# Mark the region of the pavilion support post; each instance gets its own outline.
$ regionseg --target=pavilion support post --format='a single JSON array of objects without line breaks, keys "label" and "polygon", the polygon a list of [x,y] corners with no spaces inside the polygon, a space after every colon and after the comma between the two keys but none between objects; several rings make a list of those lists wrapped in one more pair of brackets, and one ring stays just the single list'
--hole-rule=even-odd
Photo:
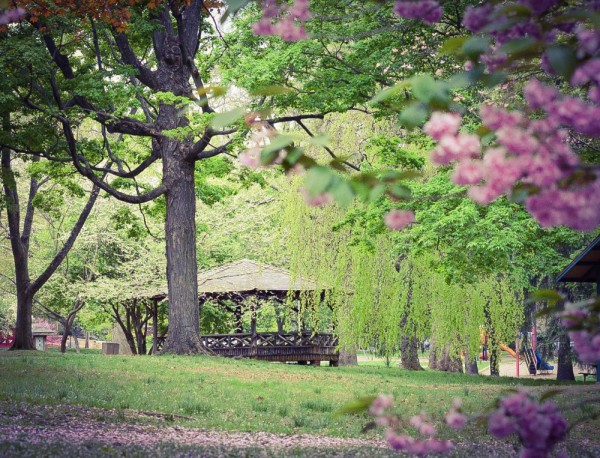
[{"label": "pavilion support post", "polygon": [[158,314],[157,307],[158,299],[152,299],[152,305],[153,303],[152,312],[153,327],[152,325],[153,333],[153,340],[152,355],[156,355],[158,351]]},{"label": "pavilion support post", "polygon": [[257,353],[257,331],[256,329],[257,325],[256,308],[256,304],[254,299],[251,305],[251,331],[250,329],[251,335],[251,348],[250,353],[252,357],[256,357]]},{"label": "pavilion support post", "polygon": [[242,305],[238,303],[235,313],[236,331],[234,332],[239,333],[243,333],[243,320]]},{"label": "pavilion support post", "polygon": [[[600,267],[599,265],[596,269],[596,295],[600,297]],[[597,361],[596,362],[596,383],[600,385],[600,360],[599,360]]]}]

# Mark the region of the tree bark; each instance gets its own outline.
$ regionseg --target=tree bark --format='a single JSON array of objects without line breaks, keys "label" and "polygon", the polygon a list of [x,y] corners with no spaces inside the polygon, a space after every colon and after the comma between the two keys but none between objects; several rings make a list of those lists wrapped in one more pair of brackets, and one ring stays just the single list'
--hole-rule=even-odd
[{"label": "tree bark", "polygon": [[428,368],[433,370],[437,370],[437,354],[438,350],[436,345],[434,344],[433,340],[430,340],[430,350]]},{"label": "tree bark", "polygon": [[559,381],[573,381],[575,379],[572,361],[572,357],[570,345],[570,338],[564,327],[559,324],[560,328],[559,341],[559,345],[557,369],[557,375],[556,379]]},{"label": "tree bark", "polygon": [[33,297],[32,295],[17,291],[17,313],[15,326],[14,341],[10,350],[35,350],[35,346],[33,341],[32,328],[32,319]]},{"label": "tree bark", "polygon": [[462,358],[458,355],[452,355],[449,349],[444,349],[439,352],[439,358],[436,365],[437,370],[449,372],[463,373],[462,362]]},{"label": "tree bark", "polygon": [[78,338],[76,334],[73,334],[74,343],[76,351],[76,353],[80,353],[79,343]]},{"label": "tree bark", "polygon": [[475,375],[479,375],[479,374],[476,357],[471,357],[468,351],[469,350],[465,350],[465,372],[468,374]]},{"label": "tree bark", "polygon": [[163,156],[163,179],[168,189],[166,196],[167,204],[165,228],[169,309],[169,331],[161,353],[189,354],[206,352],[200,338],[199,314],[197,284],[196,229],[195,223],[196,201],[194,177],[194,162],[185,160],[178,142],[166,141],[167,147],[176,148],[175,152],[167,151]]},{"label": "tree bark", "polygon": [[402,337],[401,346],[401,367],[408,370],[424,370],[419,361],[418,353],[419,343],[417,338],[413,337],[409,337],[405,335]]},{"label": "tree bark", "polygon": [[339,366],[358,365],[357,359],[357,355],[356,350],[350,349],[341,349],[340,354],[338,362]]},{"label": "tree bark", "polygon": [[61,344],[60,349],[61,353],[65,353],[66,351],[66,343],[68,339],[71,328],[72,321],[68,319],[62,321],[63,327],[63,335],[61,339]]}]

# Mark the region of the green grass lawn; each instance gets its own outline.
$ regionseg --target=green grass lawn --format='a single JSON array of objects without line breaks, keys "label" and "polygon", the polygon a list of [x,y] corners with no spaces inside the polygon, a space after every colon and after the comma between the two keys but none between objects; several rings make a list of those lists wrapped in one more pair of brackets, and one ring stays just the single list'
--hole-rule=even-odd
[{"label": "green grass lawn", "polygon": [[[143,357],[103,356],[94,351],[62,355],[56,351],[40,352],[16,352],[0,351],[0,401],[23,402],[36,405],[56,405],[71,404],[123,412],[121,417],[125,423],[132,416],[124,414],[133,411],[162,414],[173,424],[227,431],[260,431],[285,434],[296,433],[346,437],[365,437],[380,435],[381,431],[372,431],[365,436],[361,431],[369,419],[366,415],[336,417],[335,412],[343,405],[360,397],[382,393],[393,394],[399,409],[405,417],[424,411],[437,421],[441,436],[478,443],[489,439],[482,425],[473,424],[459,434],[440,424],[454,397],[462,397],[466,412],[473,415],[484,412],[500,394],[521,385],[539,391],[560,386],[567,390],[555,399],[562,404],[599,395],[594,383],[575,383],[582,391],[573,392],[574,385],[549,381],[483,377],[427,371],[415,372],[402,370],[397,367],[369,366],[347,367],[315,367],[198,356],[194,357],[176,356]],[[572,438],[588,441],[595,447],[600,447],[596,433],[600,422],[596,420],[575,428]],[[592,414],[598,406],[587,406],[583,412],[569,412],[571,420],[580,414]],[[147,415],[138,421],[151,421],[152,416]]]}]

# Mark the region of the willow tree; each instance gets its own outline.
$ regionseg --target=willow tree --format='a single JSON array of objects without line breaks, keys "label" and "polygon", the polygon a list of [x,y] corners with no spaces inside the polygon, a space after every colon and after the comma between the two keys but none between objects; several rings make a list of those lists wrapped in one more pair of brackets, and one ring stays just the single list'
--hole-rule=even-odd
[{"label": "willow tree", "polygon": [[[425,302],[418,299],[424,294],[421,284],[415,285],[423,276],[424,264],[410,259],[400,259],[390,234],[382,234],[372,239],[363,239],[350,228],[339,224],[345,213],[336,206],[308,207],[296,187],[292,186],[285,196],[283,219],[290,255],[290,267],[294,277],[309,278],[317,283],[318,291],[301,296],[301,303],[307,311],[314,329],[331,325],[340,339],[340,346],[345,349],[355,349],[359,346],[376,349],[379,353],[389,356],[401,350],[403,357],[403,366],[417,370],[418,359],[415,351],[410,349],[416,346],[416,339],[427,336],[428,320]],[[322,319],[332,315],[332,322]],[[412,344],[402,345],[404,339]]]},{"label": "willow tree", "polygon": [[[103,2],[83,1],[45,0],[40,2],[22,2],[27,11],[24,21],[0,32],[0,66],[12,83],[1,87],[3,98],[20,107],[23,118],[34,118],[47,135],[26,136],[15,123],[3,127],[12,134],[3,140],[2,147],[8,151],[40,157],[50,161],[67,162],[96,186],[121,201],[139,205],[164,196],[166,203],[165,229],[169,307],[169,332],[163,351],[178,353],[202,352],[199,324],[195,219],[196,205],[194,173],[198,162],[230,151],[241,142],[236,132],[245,130],[241,122],[230,128],[225,128],[243,115],[241,110],[219,115],[211,106],[211,88],[204,85],[208,72],[201,76],[198,65],[211,50],[211,41],[218,35],[209,33],[212,21],[209,11],[212,3],[199,0],[163,2],[130,1]],[[316,114],[269,119],[269,124],[323,116]],[[162,177],[158,181],[147,173],[158,162],[162,162]],[[98,138],[84,138],[81,130],[84,125],[97,131]],[[143,147],[132,151],[126,146],[134,143]],[[18,319],[17,330],[22,327]]]},{"label": "willow tree", "polygon": [[[468,370],[479,351],[482,333],[487,333],[490,345],[492,375],[497,375],[499,359],[498,355],[500,343],[514,340],[524,322],[524,302],[522,289],[514,286],[514,281],[505,275],[476,278],[472,283],[450,283],[442,274],[432,272],[430,293],[431,335],[435,337],[435,343],[440,352],[444,353],[443,358],[451,360],[459,360],[461,353],[465,353],[465,361]],[[429,361],[440,359],[441,355],[434,355]],[[474,369],[468,372],[475,373]]]}]

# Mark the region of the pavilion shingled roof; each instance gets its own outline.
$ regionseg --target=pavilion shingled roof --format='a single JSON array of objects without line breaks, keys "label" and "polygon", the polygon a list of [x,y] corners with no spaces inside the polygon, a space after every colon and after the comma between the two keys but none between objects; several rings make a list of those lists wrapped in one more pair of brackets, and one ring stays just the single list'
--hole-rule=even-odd
[{"label": "pavilion shingled roof", "polygon": [[558,275],[557,280],[559,282],[597,282],[600,274],[600,234]]},{"label": "pavilion shingled roof", "polygon": [[318,289],[317,285],[312,281],[305,279],[293,279],[289,271],[248,259],[244,259],[202,271],[198,274],[198,291],[199,295],[226,293],[237,293],[259,291],[283,292],[288,291],[312,291]]}]

